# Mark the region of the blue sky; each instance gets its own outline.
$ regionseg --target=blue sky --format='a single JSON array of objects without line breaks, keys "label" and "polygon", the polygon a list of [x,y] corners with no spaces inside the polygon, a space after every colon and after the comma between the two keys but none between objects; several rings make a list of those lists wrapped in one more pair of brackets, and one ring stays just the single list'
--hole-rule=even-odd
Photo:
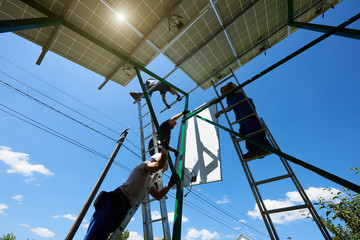
[{"label": "blue sky", "polygon": [[[332,36],[252,83],[243,89],[254,100],[258,113],[265,121],[283,152],[358,184],[359,180],[348,168],[359,164],[358,149],[360,127],[359,62],[360,45],[358,40]],[[56,137],[0,110],[0,235],[13,232],[19,239],[64,239],[103,169],[106,163],[105,159]],[[115,161],[129,168],[136,166],[140,160],[137,106],[133,104],[129,92],[140,88],[136,79],[124,87],[110,81],[101,91],[97,90],[104,78],[49,51],[40,67],[35,63],[41,51],[40,47],[11,33],[0,35],[0,80],[26,93],[114,139],[127,127],[131,128],[125,145],[137,154],[122,147]],[[182,239],[234,239],[241,233],[256,239],[267,239],[265,226],[255,210],[255,202],[227,132],[220,132],[223,181],[196,187],[185,198]],[[97,133],[22,95],[0,84],[0,109],[10,111],[8,107],[73,139],[109,157],[116,145],[114,141]],[[261,55],[235,72],[239,80],[243,82],[322,34],[303,30],[299,30]],[[321,235],[313,222],[295,213],[273,217],[281,239],[321,239]],[[269,207],[298,204],[293,185],[281,182],[262,189],[262,196]],[[312,200],[325,193],[320,190],[324,187],[342,188],[337,185],[301,167],[291,164],[298,178]],[[325,19],[319,18],[313,22],[336,26],[359,12],[360,2],[356,0],[345,0],[325,14]],[[275,155],[252,163],[254,177],[259,180],[281,173],[281,169],[277,164]],[[113,165],[100,190],[112,190],[126,180],[129,172],[117,165]],[[163,107],[160,95],[156,93],[151,97],[160,122],[183,110],[183,102],[160,114]],[[190,95],[189,109],[193,109],[214,97],[215,93],[211,88],[206,91],[198,89]],[[160,76],[165,76],[174,66],[165,58],[160,56],[147,67]],[[186,92],[196,85],[184,74],[177,70],[168,80]],[[132,239],[141,239],[142,231],[140,210],[128,226]],[[93,211],[91,207],[74,239],[82,239]],[[174,191],[172,191],[167,202],[169,214],[174,211]],[[173,133],[171,145],[175,147],[179,130],[178,126]],[[162,237],[158,225],[154,225],[155,236]],[[360,23],[356,22],[348,27],[359,30]],[[176,96],[166,96],[170,103]],[[223,116],[219,122],[225,124]],[[158,211],[154,205],[154,215]]]}]

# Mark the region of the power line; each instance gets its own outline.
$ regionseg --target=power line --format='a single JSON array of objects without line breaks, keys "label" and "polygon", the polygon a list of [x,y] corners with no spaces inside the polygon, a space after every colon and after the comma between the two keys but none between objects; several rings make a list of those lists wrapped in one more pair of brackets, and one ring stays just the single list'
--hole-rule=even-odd
[{"label": "power line", "polygon": [[30,95],[15,87],[10,84],[5,82],[2,80],[0,80],[0,84],[1,82],[3,85],[8,87],[16,92],[17,92],[23,95],[40,104],[51,109],[52,110],[70,119],[89,129],[111,140],[116,142],[117,140],[99,131],[72,117],[53,107]]},{"label": "power line", "polygon": [[[70,143],[81,148],[98,156],[105,159],[111,158],[107,156],[83,144],[55,130],[48,127],[43,124],[16,111],[0,103],[0,107],[1,106],[13,112],[13,113],[10,112],[6,110],[0,108],[0,110],[27,123],[44,131],[50,134]],[[131,172],[131,169],[122,164],[118,163],[119,162],[114,161],[114,163],[124,169]]]},{"label": "power line", "polygon": [[[92,107],[78,99],[69,94],[62,90],[49,83],[41,78],[30,72],[13,62],[7,59],[2,56],[0,56],[2,59],[17,67],[30,75],[55,89],[67,96],[71,98],[85,106],[100,114],[109,119],[121,125],[126,128],[128,128],[129,127],[119,121],[107,115]],[[137,137],[140,137],[134,130],[130,129]]]}]

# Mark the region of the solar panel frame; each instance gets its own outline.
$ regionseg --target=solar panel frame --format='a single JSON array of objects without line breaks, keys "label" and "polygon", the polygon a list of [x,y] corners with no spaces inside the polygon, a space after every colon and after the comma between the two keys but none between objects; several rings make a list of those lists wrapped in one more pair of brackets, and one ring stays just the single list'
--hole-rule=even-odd
[{"label": "solar panel frame", "polygon": [[[144,36],[144,38],[127,25],[116,22],[116,14],[100,1],[92,1],[80,0],[76,1],[58,0],[27,0],[40,4],[59,16],[64,16],[64,20],[78,28],[66,26],[37,28],[15,32],[17,34],[41,46],[45,46],[50,43],[48,49],[95,72],[124,86],[136,75],[134,69],[123,68],[126,64],[124,56],[142,66],[148,65],[159,53],[158,48],[178,67],[186,73],[193,81],[204,89],[211,85],[205,81],[218,81],[229,73],[228,67],[239,68],[239,62],[243,65],[286,37],[298,29],[287,26],[287,2],[283,0],[219,0],[214,3],[222,24],[218,20],[209,0],[178,0],[135,0],[131,1],[121,0],[102,0],[114,4],[124,4],[134,11],[130,16],[129,20]],[[343,0],[293,0],[293,15],[295,21],[309,22]],[[3,0],[0,12],[0,20],[47,17],[20,0]],[[174,12],[180,13],[184,25],[181,29],[169,28],[167,21],[167,16]],[[226,30],[228,39],[223,35]],[[57,33],[52,37],[55,28]],[[85,35],[76,31],[84,31]],[[71,2],[69,8],[65,7]],[[235,52],[231,51],[232,46]]]}]

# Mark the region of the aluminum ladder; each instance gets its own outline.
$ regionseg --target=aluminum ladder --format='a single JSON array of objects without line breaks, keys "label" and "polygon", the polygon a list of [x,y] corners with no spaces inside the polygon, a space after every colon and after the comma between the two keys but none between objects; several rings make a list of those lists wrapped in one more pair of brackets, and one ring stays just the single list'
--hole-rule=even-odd
[{"label": "aluminum ladder", "polygon": [[[279,213],[296,210],[302,210],[306,209],[310,212],[311,216],[317,225],[324,238],[330,240],[331,238],[327,230],[323,224],[313,205],[312,204],[288,162],[285,158],[279,156],[279,159],[285,169],[286,174],[258,181],[254,179],[253,175],[250,170],[249,161],[257,159],[255,158],[251,159],[251,158],[244,160],[243,152],[240,146],[240,143],[243,139],[230,134],[233,143],[251,189],[262,217],[271,239],[280,239],[277,233],[274,225],[271,219],[271,214]],[[268,210],[264,203],[259,190],[258,186],[290,178],[303,201],[300,205]],[[262,118],[259,118],[255,110],[250,103],[250,101],[243,90],[241,90],[246,98],[231,106],[225,108],[223,103],[220,101],[221,108],[229,125],[230,129],[234,131],[233,126],[247,117],[254,116],[260,121],[262,128],[256,132],[248,134],[247,137],[252,137],[259,133],[265,132],[266,135],[272,147],[280,151],[280,149]],[[237,104],[246,101],[251,105],[253,113],[245,117],[234,122],[231,122],[228,115],[225,110],[233,109]],[[214,89],[218,98],[220,96],[216,88],[231,78],[235,79],[237,84],[239,85],[239,83],[232,70],[230,76],[217,83],[212,83]]]},{"label": "aluminum ladder", "polygon": [[[169,225],[167,209],[166,204],[166,199],[164,198],[158,201],[152,198],[147,194],[142,204],[143,227],[144,239],[147,240],[153,240],[153,229],[152,224],[156,222],[161,222],[163,232],[164,240],[171,240],[171,235]],[[152,149],[146,150],[145,145],[146,141],[152,139],[154,142],[153,146],[153,150],[158,154],[158,149],[156,141],[156,129],[149,110],[147,109],[147,113],[142,114],[142,109],[147,106],[146,101],[142,106],[140,101],[137,101],[138,106],[139,122],[140,128],[141,150],[142,161],[145,161],[146,159],[150,159],[150,154],[148,154]],[[160,213],[161,217],[157,219],[151,219],[151,204],[156,202],[160,203]],[[157,185],[158,189],[163,189],[162,172],[157,181]],[[150,121],[144,125],[143,122],[144,117],[148,115],[150,116]],[[147,136],[145,138],[144,131],[148,130]],[[151,130],[147,129],[151,126]]]}]

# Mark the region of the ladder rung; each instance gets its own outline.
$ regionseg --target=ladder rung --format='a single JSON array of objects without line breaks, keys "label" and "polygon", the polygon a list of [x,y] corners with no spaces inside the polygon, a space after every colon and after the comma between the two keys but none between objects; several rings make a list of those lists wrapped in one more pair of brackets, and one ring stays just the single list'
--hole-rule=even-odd
[{"label": "ladder rung", "polygon": [[[261,128],[263,129],[260,129],[254,132],[244,136],[248,137],[252,137],[258,135],[258,134],[266,131],[266,128]],[[240,138],[235,139],[236,142],[240,142],[244,140],[245,139],[238,137]]]},{"label": "ladder rung", "polygon": [[150,135],[145,138],[144,137],[144,141],[153,136],[151,133]]},{"label": "ladder rung", "polygon": [[144,118],[148,113],[149,115],[149,112],[145,113],[142,117],[141,115],[140,119]]},{"label": "ladder rung", "polygon": [[295,206],[287,207],[277,209],[269,210],[265,211],[265,214],[270,214],[282,212],[297,210],[301,209],[308,208],[308,205],[306,204],[302,204],[304,205],[299,205]]},{"label": "ladder rung", "polygon": [[282,175],[277,177],[271,178],[264,180],[253,183],[251,184],[254,185],[259,185],[267,183],[272,182],[279,180],[285,179],[286,178],[291,177],[291,174],[284,174],[286,175]]},{"label": "ladder rung", "polygon": [[231,75],[227,77],[221,81],[215,84],[215,87],[219,86],[221,84],[229,79],[233,77],[232,73]]},{"label": "ladder rung", "polygon": [[233,125],[239,122],[251,117],[255,115],[255,113],[252,113],[248,115],[230,124]]},{"label": "ladder rung", "polygon": [[147,124],[141,128],[141,130],[145,129],[145,128],[151,124],[152,123],[149,123]]},{"label": "ladder rung", "polygon": [[145,223],[145,224],[154,223],[155,222],[162,221],[162,218],[160,218],[158,219],[153,220],[146,222]]},{"label": "ladder rung", "polygon": [[[234,104],[230,106],[225,108],[224,110],[225,112],[229,111],[235,107],[237,105],[247,100],[247,98],[246,98],[242,99],[242,100],[237,102]],[[217,113],[224,112],[222,110]]]},{"label": "ladder rung", "polygon": [[151,199],[146,201],[143,201],[143,203],[150,203],[156,201],[158,201],[154,198]]},{"label": "ladder rung", "polygon": [[148,104],[147,103],[145,100],[145,103],[139,108],[141,109]]},{"label": "ladder rung", "polygon": [[155,147],[153,147],[149,149],[145,152],[143,153],[145,154],[149,152],[150,152],[150,151],[155,149]]}]

